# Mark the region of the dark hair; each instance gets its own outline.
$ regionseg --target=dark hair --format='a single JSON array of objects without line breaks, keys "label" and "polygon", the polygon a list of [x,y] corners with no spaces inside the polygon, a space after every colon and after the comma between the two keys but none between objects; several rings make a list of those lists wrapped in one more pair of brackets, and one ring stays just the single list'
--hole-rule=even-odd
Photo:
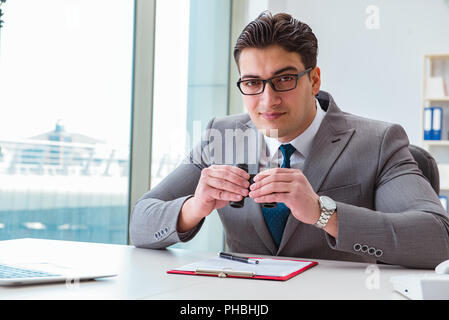
[{"label": "dark hair", "polygon": [[278,45],[289,52],[297,52],[300,56],[305,68],[316,67],[318,50],[318,42],[311,28],[306,24],[294,18],[290,15],[286,13],[279,13],[273,16],[270,12],[264,11],[254,20],[247,25],[242,32],[237,40],[234,50],[234,58],[238,66],[240,54],[244,48],[258,48],[262,49],[274,45]]}]

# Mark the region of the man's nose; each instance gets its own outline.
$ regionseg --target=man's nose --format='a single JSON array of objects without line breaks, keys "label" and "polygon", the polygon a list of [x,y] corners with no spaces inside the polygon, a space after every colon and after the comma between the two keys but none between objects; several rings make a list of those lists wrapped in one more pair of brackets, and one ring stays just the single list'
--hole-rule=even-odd
[{"label": "man's nose", "polygon": [[270,84],[271,83],[266,83],[265,89],[264,90],[261,94],[260,99],[260,104],[264,107],[274,107],[280,104],[281,103],[281,99],[279,93],[274,90]]}]

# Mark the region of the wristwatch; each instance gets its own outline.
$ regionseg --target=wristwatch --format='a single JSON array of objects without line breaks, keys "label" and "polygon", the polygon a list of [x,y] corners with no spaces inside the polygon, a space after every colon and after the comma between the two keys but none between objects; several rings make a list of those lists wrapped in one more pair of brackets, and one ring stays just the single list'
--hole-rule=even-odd
[{"label": "wristwatch", "polygon": [[326,196],[320,196],[319,199],[319,203],[321,210],[321,214],[317,222],[314,226],[319,227],[317,228],[323,229],[327,224],[329,220],[334,213],[336,209],[336,203],[330,198]]}]

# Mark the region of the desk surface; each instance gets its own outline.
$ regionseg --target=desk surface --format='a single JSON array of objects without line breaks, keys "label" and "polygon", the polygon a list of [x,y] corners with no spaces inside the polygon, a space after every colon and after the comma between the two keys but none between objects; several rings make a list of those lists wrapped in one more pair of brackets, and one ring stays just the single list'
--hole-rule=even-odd
[{"label": "desk surface", "polygon": [[379,265],[375,266],[363,263],[322,260],[316,259],[318,265],[285,282],[278,281],[222,278],[169,274],[165,272],[192,262],[213,257],[216,253],[200,253],[177,249],[158,250],[140,249],[132,246],[35,239],[14,240],[0,241],[0,262],[7,263],[12,261],[27,262],[36,262],[40,261],[83,266],[90,265],[103,266],[117,270],[117,277],[79,283],[79,285],[66,285],[65,283],[33,285],[18,287],[0,287],[0,299],[156,299],[241,300],[281,300],[336,299],[340,300],[351,299],[405,299],[401,294],[395,293],[389,280],[391,276],[416,273],[433,273],[433,270],[425,270],[407,269],[397,266]]}]

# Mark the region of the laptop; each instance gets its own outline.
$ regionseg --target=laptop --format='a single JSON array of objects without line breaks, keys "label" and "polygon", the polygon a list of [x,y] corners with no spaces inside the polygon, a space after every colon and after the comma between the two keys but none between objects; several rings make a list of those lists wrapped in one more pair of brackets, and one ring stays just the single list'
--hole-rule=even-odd
[{"label": "laptop", "polygon": [[11,264],[6,264],[0,263],[0,286],[15,286],[32,284],[64,282],[68,285],[76,285],[81,281],[91,280],[101,278],[112,277],[118,275],[114,272],[109,272],[94,270],[85,270],[74,267],[52,263],[43,262],[43,263]]}]

